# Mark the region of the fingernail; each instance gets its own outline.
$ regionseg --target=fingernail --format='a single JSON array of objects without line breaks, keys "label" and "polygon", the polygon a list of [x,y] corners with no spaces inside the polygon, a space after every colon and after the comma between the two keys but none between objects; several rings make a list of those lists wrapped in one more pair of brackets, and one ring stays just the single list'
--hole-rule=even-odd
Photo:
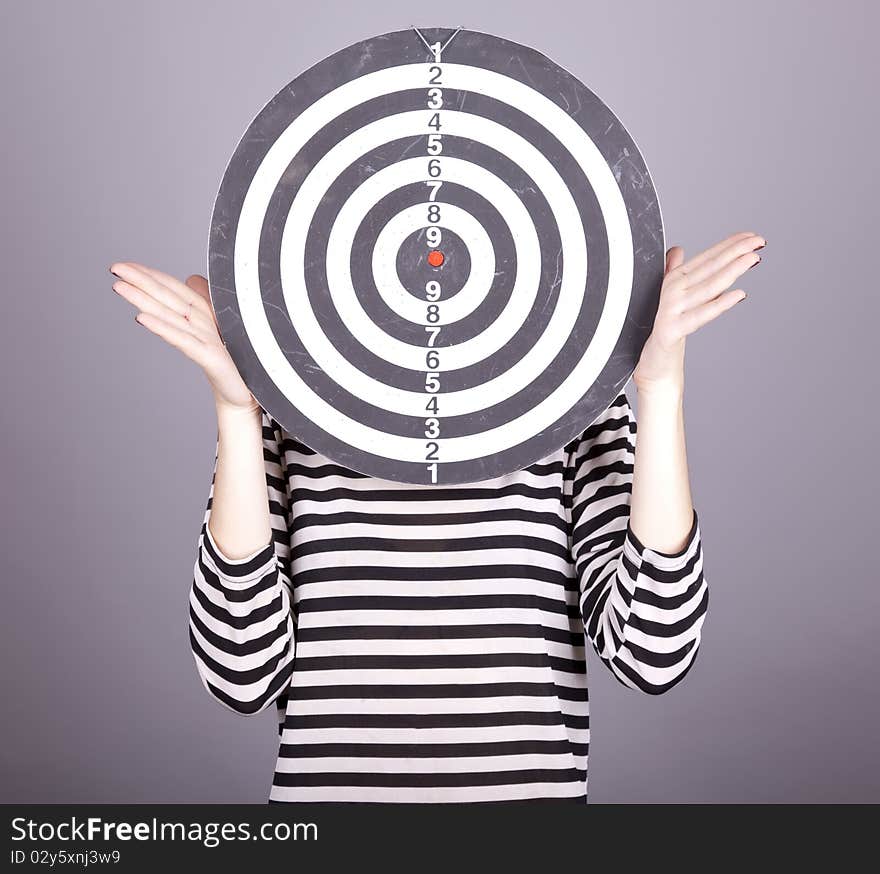
[{"label": "fingernail", "polygon": [[758,247],[756,247],[755,251],[759,251],[764,248],[765,248],[766,244],[766,241],[765,243]]},{"label": "fingernail", "polygon": [[145,326],[139,321],[138,317],[134,317],[136,318],[134,319],[137,324],[141,326]]},{"label": "fingernail", "polygon": [[758,261],[754,262],[748,269],[750,269],[760,263],[762,259],[761,256],[758,256]]},{"label": "fingernail", "polygon": [[116,278],[119,278],[119,275],[116,273],[110,268],[108,268],[109,272],[113,275],[118,277]]}]

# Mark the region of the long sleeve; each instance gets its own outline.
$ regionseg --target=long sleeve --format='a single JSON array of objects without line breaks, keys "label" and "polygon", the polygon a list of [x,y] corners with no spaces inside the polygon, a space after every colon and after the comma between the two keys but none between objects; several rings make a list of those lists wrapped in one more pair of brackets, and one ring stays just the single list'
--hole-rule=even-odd
[{"label": "long sleeve", "polygon": [[270,542],[247,557],[233,560],[223,553],[214,540],[208,527],[213,500],[219,445],[218,437],[210,492],[199,538],[190,595],[189,638],[198,673],[209,694],[227,708],[244,715],[257,714],[274,702],[289,683],[295,652],[295,620],[291,610],[292,592],[290,569],[290,494],[281,445],[282,433],[279,424],[263,410],[262,418],[263,450],[272,535]]},{"label": "long sleeve", "polygon": [[708,603],[707,583],[703,574],[703,558],[700,530],[696,510],[686,544],[678,553],[666,553],[646,548],[629,527],[637,423],[625,392],[621,392],[608,409],[566,448],[566,490],[571,554],[578,582],[580,608],[587,636],[604,664],[624,685],[653,695],[665,692],[682,680],[695,662]]}]

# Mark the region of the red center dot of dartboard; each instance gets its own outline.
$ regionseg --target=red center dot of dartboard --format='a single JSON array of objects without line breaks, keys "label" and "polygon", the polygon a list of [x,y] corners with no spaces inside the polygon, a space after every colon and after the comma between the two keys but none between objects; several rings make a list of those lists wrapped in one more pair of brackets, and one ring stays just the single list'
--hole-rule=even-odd
[{"label": "red center dot of dartboard", "polygon": [[427,259],[429,265],[436,268],[441,266],[445,259],[443,253],[438,250],[433,250],[428,254]]}]

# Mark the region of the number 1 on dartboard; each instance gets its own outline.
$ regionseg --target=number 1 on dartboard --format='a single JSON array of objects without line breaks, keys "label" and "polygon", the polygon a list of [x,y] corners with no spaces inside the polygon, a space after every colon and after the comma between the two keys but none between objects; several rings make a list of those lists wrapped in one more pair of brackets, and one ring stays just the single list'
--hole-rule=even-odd
[{"label": "number 1 on dartboard", "polygon": [[[426,138],[427,176],[426,184],[429,189],[425,219],[425,238],[428,251],[426,259],[430,269],[439,269],[444,259],[440,246],[442,241],[441,218],[441,204],[436,201],[442,183],[442,156],[443,148],[441,110],[443,106],[442,69],[440,65],[441,43],[430,46],[435,62],[429,66],[426,96],[426,106],[429,111]],[[425,391],[429,398],[425,406],[424,434],[427,439],[425,446],[425,461],[432,483],[437,483],[440,461],[440,449],[441,421],[439,413],[440,365],[440,354],[436,346],[441,330],[441,282],[437,279],[430,279],[425,286],[425,328],[427,342]]]}]

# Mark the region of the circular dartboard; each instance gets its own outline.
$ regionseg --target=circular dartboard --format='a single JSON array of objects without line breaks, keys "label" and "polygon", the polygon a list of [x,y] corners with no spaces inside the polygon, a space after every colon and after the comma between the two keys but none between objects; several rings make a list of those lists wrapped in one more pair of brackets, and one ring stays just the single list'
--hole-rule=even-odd
[{"label": "circular dartboard", "polygon": [[213,210],[208,261],[210,293],[224,343],[255,398],[291,435],[342,466],[380,478],[418,484],[477,483],[522,469],[561,449],[607,409],[630,377],[654,320],[663,276],[664,232],[657,196],[640,150],[615,114],[583,84],[535,49],[468,29],[412,29],[377,36],[343,49],[303,73],[278,93],[251,122],[228,164]]}]

